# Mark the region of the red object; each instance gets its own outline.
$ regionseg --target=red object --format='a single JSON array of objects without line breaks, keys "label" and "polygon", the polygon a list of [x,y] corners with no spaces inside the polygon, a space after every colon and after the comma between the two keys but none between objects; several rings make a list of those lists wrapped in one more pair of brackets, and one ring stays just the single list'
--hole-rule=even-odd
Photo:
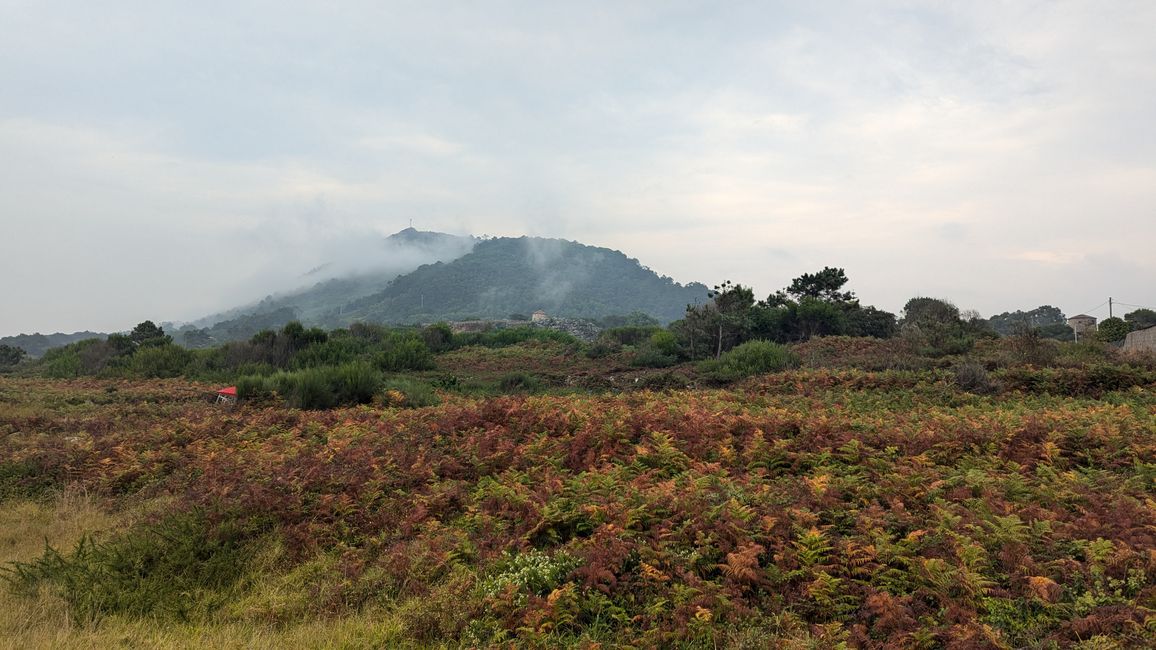
[{"label": "red object", "polygon": [[220,395],[233,396],[234,398],[237,394],[237,390],[235,386],[231,386],[219,390],[216,392]]}]

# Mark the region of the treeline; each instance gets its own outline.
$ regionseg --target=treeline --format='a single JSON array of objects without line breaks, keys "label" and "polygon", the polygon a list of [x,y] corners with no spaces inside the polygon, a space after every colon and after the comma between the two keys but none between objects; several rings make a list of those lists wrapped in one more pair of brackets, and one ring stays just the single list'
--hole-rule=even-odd
[{"label": "treeline", "polygon": [[[240,397],[259,400],[279,394],[289,405],[304,408],[327,408],[340,405],[367,403],[377,396],[392,404],[414,406],[436,401],[430,384],[391,375],[433,370],[434,355],[467,346],[502,347],[534,340],[580,346],[579,342],[567,333],[527,326],[456,334],[444,322],[421,328],[392,328],[380,325],[356,323],[347,328],[328,331],[318,328],[307,328],[294,320],[278,330],[265,329],[245,341],[230,342],[210,349],[188,349],[177,344],[153,321],[144,321],[127,334],[114,334],[105,339],[88,339],[48,351],[41,359],[25,365],[29,370],[54,378],[98,377],[103,378],[165,378],[182,376],[194,380],[236,384]],[[23,362],[22,350],[0,350],[0,362],[10,369]]]},{"label": "treeline", "polygon": [[825,336],[871,337],[881,339],[904,336],[925,356],[938,356],[967,353],[978,339],[998,337],[978,315],[964,314],[947,300],[922,297],[913,298],[906,303],[902,317],[870,305],[862,305],[853,292],[844,289],[848,279],[843,269],[827,267],[816,273],[806,273],[795,279],[787,287],[759,300],[751,288],[728,281],[714,288],[704,305],[688,305],[683,319],[673,322],[668,328],[626,327],[607,330],[591,348],[591,355],[610,354],[628,346],[633,348],[635,365],[662,367],[690,360],[724,360],[728,351],[756,341],[785,345]]}]

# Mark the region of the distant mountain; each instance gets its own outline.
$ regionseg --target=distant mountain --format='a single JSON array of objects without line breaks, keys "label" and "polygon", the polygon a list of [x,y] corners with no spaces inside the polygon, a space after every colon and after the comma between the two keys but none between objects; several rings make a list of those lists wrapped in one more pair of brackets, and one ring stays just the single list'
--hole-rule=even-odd
[{"label": "distant mountain", "polygon": [[359,320],[394,323],[430,322],[443,319],[504,318],[513,313],[528,314],[540,309],[555,317],[598,317],[635,312],[645,313],[665,323],[682,317],[688,304],[705,301],[708,287],[696,283],[681,285],[648,269],[619,251],[558,239],[521,237],[489,239],[476,244],[471,252],[455,260],[427,265],[393,280],[384,289],[343,306],[335,318],[343,323]]},{"label": "distant mountain", "polygon": [[30,334],[22,334],[0,338],[0,345],[7,345],[23,349],[31,357],[41,357],[48,349],[66,345],[77,341],[94,338],[102,339],[107,338],[107,334],[87,331],[68,334],[64,333],[57,333],[45,335],[40,333]]}]

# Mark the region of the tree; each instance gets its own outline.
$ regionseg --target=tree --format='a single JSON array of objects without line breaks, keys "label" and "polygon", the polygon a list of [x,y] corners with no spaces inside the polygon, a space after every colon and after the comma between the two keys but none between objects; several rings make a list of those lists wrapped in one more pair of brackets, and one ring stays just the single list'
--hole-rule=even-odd
[{"label": "tree", "polygon": [[194,328],[183,331],[182,336],[185,347],[192,348],[201,348],[208,347],[212,344],[213,339],[207,328],[198,329]]},{"label": "tree", "polygon": [[1096,338],[1104,342],[1116,342],[1124,339],[1131,329],[1129,323],[1118,317],[1114,317],[1103,320],[1099,325],[1097,329]]},{"label": "tree", "polygon": [[805,273],[792,281],[785,292],[800,301],[805,298],[810,298],[830,303],[851,302],[856,300],[854,293],[849,291],[841,293],[840,289],[849,281],[842,268],[825,267],[815,274]]},{"label": "tree", "polygon": [[25,356],[27,352],[21,348],[4,344],[0,346],[0,369],[15,367]]},{"label": "tree", "polygon": [[162,328],[158,326],[149,319],[140,323],[130,332],[129,337],[137,346],[152,346],[168,344],[172,341],[171,337],[167,336]]},{"label": "tree", "polygon": [[1128,322],[1133,330],[1146,329],[1150,327],[1156,326],[1156,311],[1146,308],[1141,308],[1124,315],[1124,320]]},{"label": "tree", "polygon": [[887,311],[876,308],[872,306],[860,307],[856,303],[854,309],[846,309],[845,314],[845,324],[844,333],[851,336],[886,338],[894,336],[896,329],[896,320],[895,315]]},{"label": "tree", "polygon": [[712,300],[711,305],[718,314],[715,358],[720,357],[723,351],[724,339],[728,349],[743,342],[750,327],[750,310],[755,304],[753,290],[726,280],[722,285],[716,285],[708,295]]},{"label": "tree", "polygon": [[916,297],[911,299],[905,304],[900,325],[905,328],[914,327],[924,328],[948,326],[961,322],[959,309],[949,301],[940,299],[925,297]]},{"label": "tree", "polygon": [[806,340],[816,336],[825,336],[841,334],[845,329],[846,322],[844,312],[838,304],[815,297],[804,296],[793,308],[799,338]]},{"label": "tree", "polygon": [[1037,328],[1053,327],[1066,324],[1065,316],[1058,308],[1048,305],[1043,305],[1026,312],[1018,310],[995,315],[988,319],[988,325],[999,334],[1006,336],[1021,334],[1028,329]]}]

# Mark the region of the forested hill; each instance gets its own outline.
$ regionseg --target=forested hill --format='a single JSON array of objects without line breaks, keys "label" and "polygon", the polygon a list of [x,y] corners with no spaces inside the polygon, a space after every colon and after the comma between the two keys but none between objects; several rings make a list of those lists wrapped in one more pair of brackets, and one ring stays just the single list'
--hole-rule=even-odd
[{"label": "forested hill", "polygon": [[342,309],[341,319],[396,323],[425,322],[479,318],[504,318],[512,314],[529,314],[540,309],[559,317],[593,317],[642,312],[665,323],[683,317],[687,305],[706,301],[708,288],[695,282],[684,286],[657,274],[619,251],[556,239],[522,237],[489,239],[478,243],[470,253],[448,263],[433,263],[394,280],[382,291],[355,301]]},{"label": "forested hill", "polygon": [[[332,327],[347,323],[341,316],[344,306],[354,300],[381,291],[393,278],[435,261],[449,261],[467,253],[476,243],[475,237],[416,230],[411,227],[385,238],[372,259],[339,260],[315,270],[305,276],[315,284],[289,292],[268,296],[260,301],[202,318],[181,328],[178,340],[186,343],[185,334],[191,329],[195,339],[206,345],[213,341],[245,339],[262,329],[279,327],[291,320],[300,320],[308,324]],[[204,334],[196,338],[198,330]]]},{"label": "forested hill", "polygon": [[106,338],[106,334],[88,331],[70,333],[38,334],[21,334],[13,336],[0,337],[0,344],[22,349],[31,357],[40,357],[49,349],[69,344],[81,340],[93,338]]}]

